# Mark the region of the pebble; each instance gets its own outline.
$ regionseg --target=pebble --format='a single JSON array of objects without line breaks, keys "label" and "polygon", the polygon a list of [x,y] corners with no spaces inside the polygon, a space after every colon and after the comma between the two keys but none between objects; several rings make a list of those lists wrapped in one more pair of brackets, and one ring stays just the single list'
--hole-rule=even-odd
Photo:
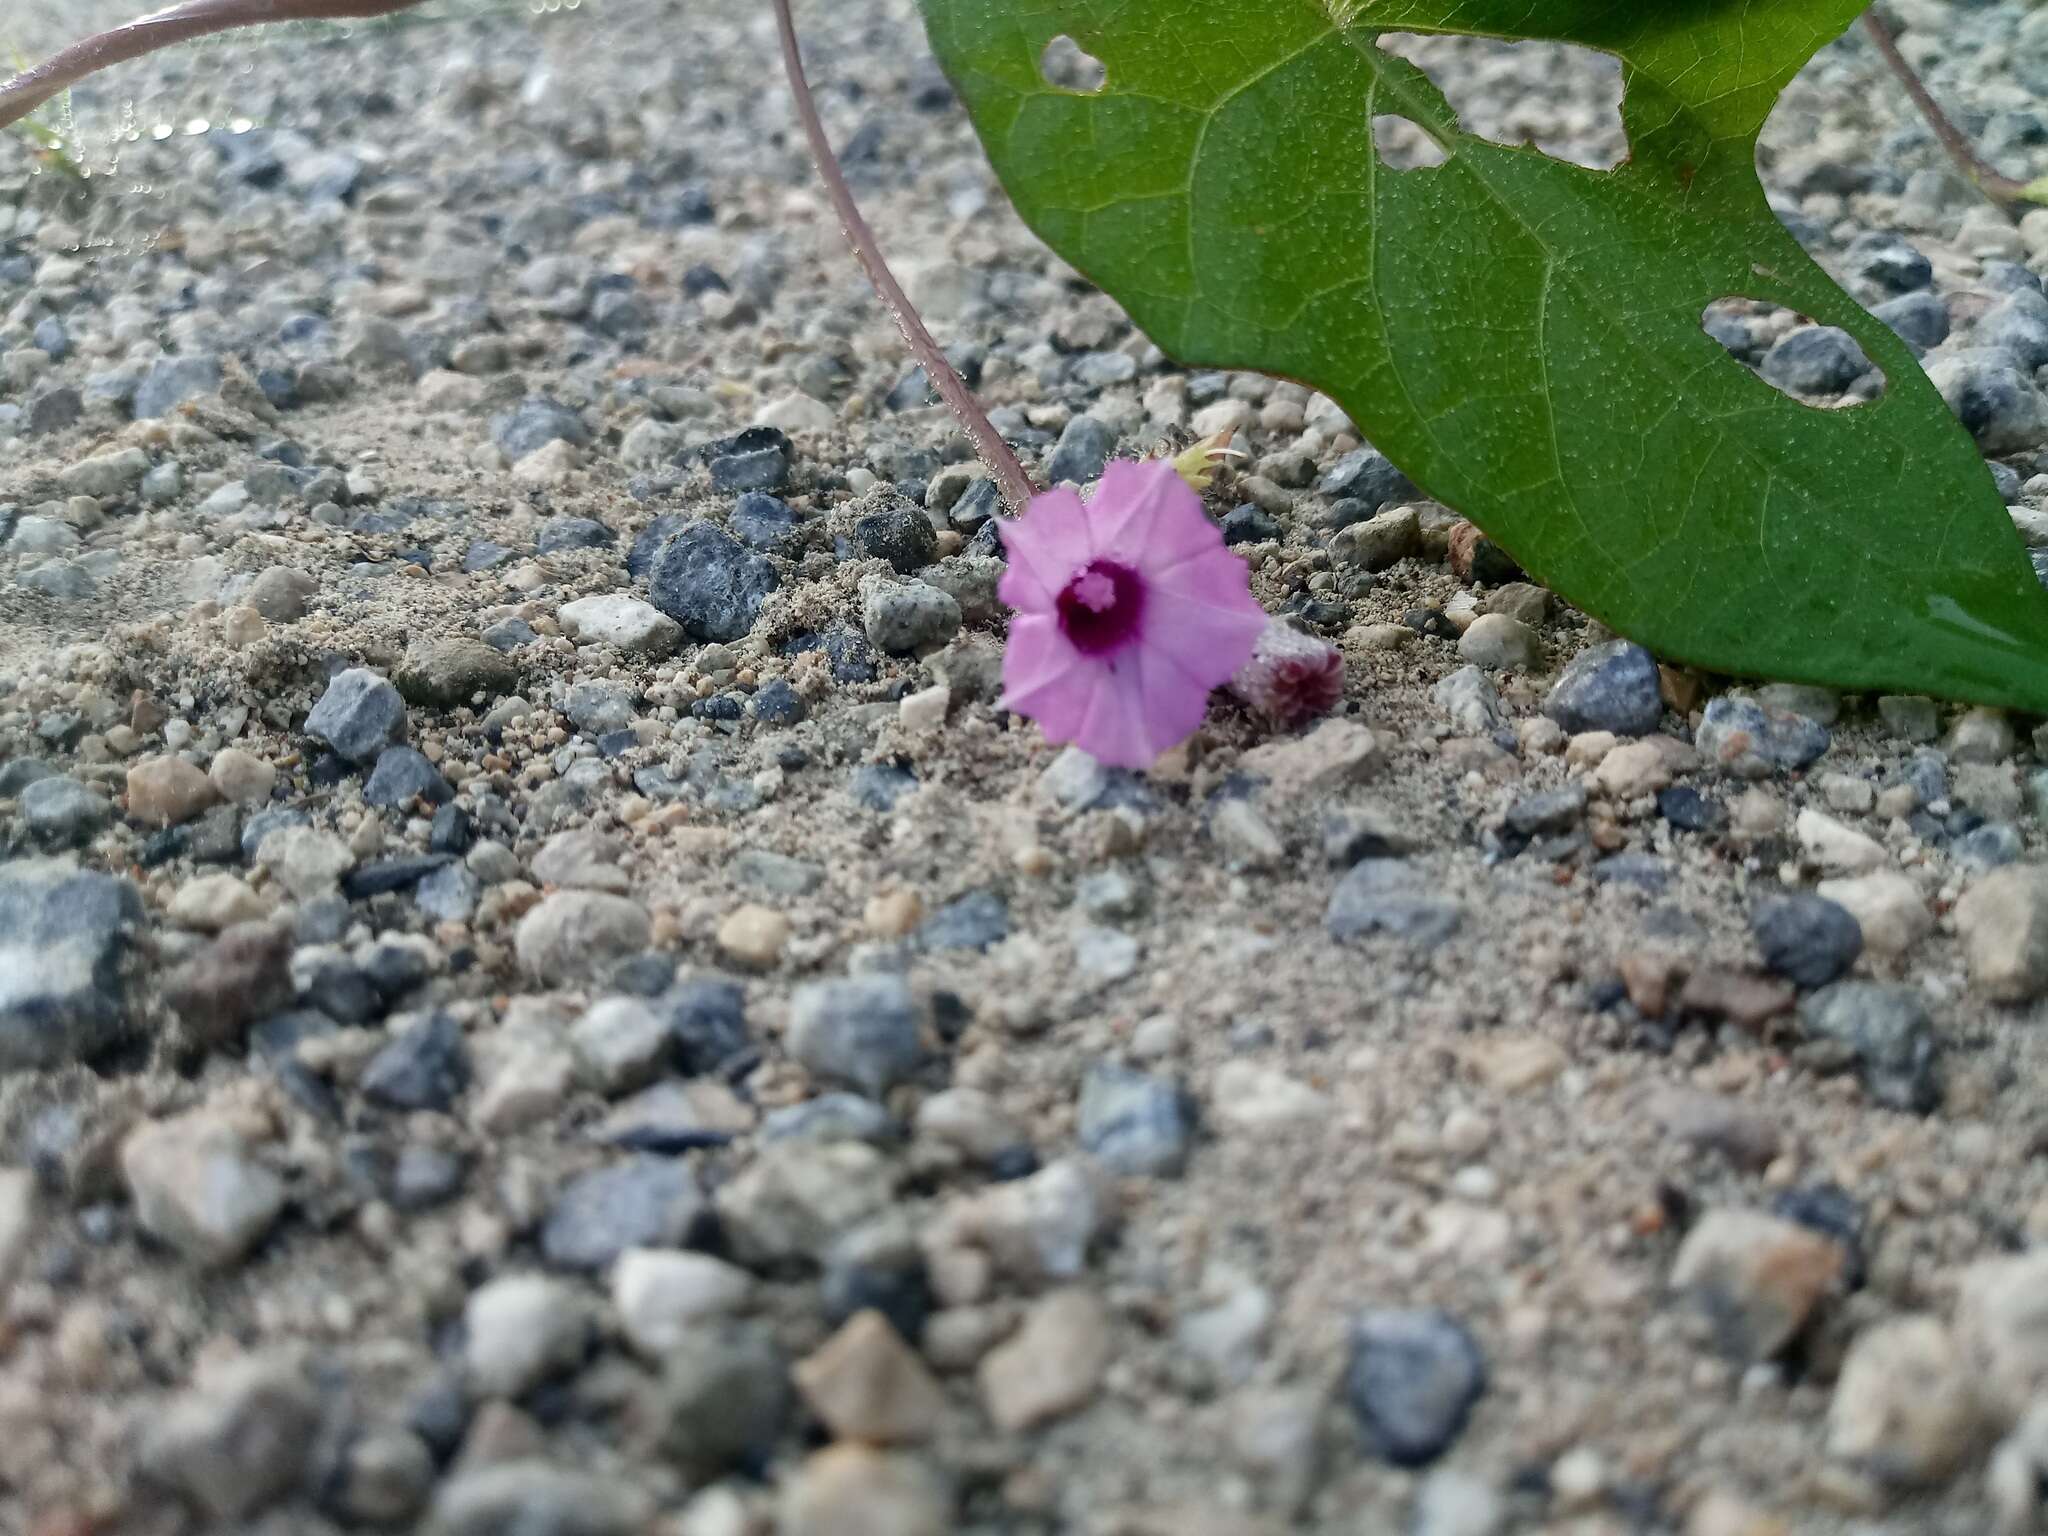
[{"label": "pebble", "polygon": [[1807,716],[1784,711],[1770,712],[1753,699],[1725,696],[1709,702],[1695,742],[1706,760],[1734,777],[1759,780],[1779,771],[1792,771],[1809,765],[1827,751],[1832,739],[1826,727]]},{"label": "pebble", "polygon": [[1022,1284],[1069,1281],[1082,1275],[1091,1245],[1105,1230],[1114,1216],[1102,1171],[1082,1159],[1058,1159],[1029,1177],[998,1184],[969,1198],[957,1211],[961,1231],[967,1239],[988,1252],[1006,1276]]},{"label": "pebble", "polygon": [[759,1325],[729,1322],[717,1329],[687,1334],[666,1358],[659,1386],[647,1414],[657,1428],[658,1444],[696,1481],[709,1481],[733,1468],[761,1466],[769,1459],[790,1411],[788,1364],[766,1328]]},{"label": "pebble", "polygon": [[1700,1218],[1679,1249],[1671,1274],[1671,1289],[1690,1296],[1706,1317],[1723,1352],[1737,1361],[1763,1361],[1776,1355],[1789,1344],[1842,1281],[1847,1255],[1840,1244],[1799,1225],[1757,1211],[1715,1208]]},{"label": "pebble", "polygon": [[1254,1135],[1273,1134],[1289,1127],[1319,1123],[1328,1117],[1331,1105],[1327,1095],[1273,1067],[1243,1059],[1233,1059],[1219,1067],[1211,1084],[1210,1103],[1217,1120],[1237,1130]]},{"label": "pebble", "polygon": [[1504,1501],[1489,1483],[1470,1473],[1447,1467],[1430,1473],[1417,1487],[1410,1517],[1412,1536],[1499,1536],[1506,1527],[1508,1512]]},{"label": "pebble", "polygon": [[217,357],[205,355],[161,358],[143,375],[132,402],[133,414],[138,421],[164,418],[181,404],[220,392],[223,381],[222,365]]},{"label": "pebble", "polygon": [[1864,947],[1864,936],[1855,918],[1836,902],[1812,893],[1797,892],[1764,900],[1751,913],[1751,929],[1766,967],[1803,988],[1822,987],[1844,975],[1853,965]]},{"label": "pebble", "polygon": [[403,699],[420,706],[451,709],[510,695],[520,685],[521,667],[501,651],[479,639],[453,638],[430,641],[409,648],[396,676],[396,686]]},{"label": "pebble", "polygon": [[199,1110],[174,1119],[148,1124],[129,1135],[121,1147],[121,1165],[140,1226],[197,1266],[223,1269],[239,1262],[271,1229],[288,1201],[285,1187],[278,1175],[254,1157],[240,1133],[225,1120]]},{"label": "pebble", "polygon": [[1882,1321],[1857,1333],[1844,1359],[1829,1409],[1827,1450],[1831,1458],[1848,1464],[1888,1490],[1903,1491],[1940,1484],[1978,1453],[1983,1423],[1962,1356],[1947,1328],[1933,1315],[1911,1314]]},{"label": "pebble", "polygon": [[537,980],[550,986],[597,981],[620,961],[649,947],[652,925],[647,910],[628,898],[603,892],[565,890],[546,897],[520,920],[514,944],[520,965]]},{"label": "pebble", "polygon": [[2011,1429],[2048,1390],[2048,1310],[2040,1302],[2048,1290],[2048,1248],[2036,1248],[2022,1254],[1979,1259],[1964,1270],[1957,1286],[1953,1330],[1976,1394],[1996,1429]]},{"label": "pebble", "polygon": [[128,880],[51,863],[0,864],[0,1073],[58,1067],[95,1058],[120,1038],[128,1024],[128,993],[123,965],[144,918],[140,897]]},{"label": "pebble", "polygon": [[118,498],[141,481],[151,468],[150,458],[142,449],[126,448],[91,456],[68,467],[58,475],[59,486],[68,494],[90,496],[104,501]]},{"label": "pebble", "polygon": [[574,1178],[558,1194],[545,1219],[540,1238],[542,1254],[554,1268],[587,1271],[603,1270],[629,1249],[676,1247],[688,1242],[708,1213],[708,1204],[694,1172],[687,1164],[660,1157],[640,1156]]},{"label": "pebble", "polygon": [[1881,983],[1849,981],[1827,987],[1806,1000],[1799,1009],[1803,1029],[1809,1038],[1835,1042],[1850,1052],[1870,1098],[1889,1108],[1924,1114],[1940,1106],[1941,1088],[1937,1068],[1938,1042],[1923,994],[1914,987]]},{"label": "pebble", "polygon": [[284,889],[301,902],[315,901],[334,892],[341,877],[354,867],[356,860],[346,844],[335,834],[304,826],[283,825],[262,835],[256,846],[255,861],[271,874]]},{"label": "pebble", "polygon": [[1093,1400],[1111,1360],[1112,1342],[1108,1312],[1092,1291],[1065,1287],[1042,1296],[1029,1307],[1016,1334],[985,1355],[976,1373],[985,1410],[999,1431],[1014,1435],[1080,1410]]},{"label": "pebble", "polygon": [[1976,707],[1959,716],[1952,726],[1944,743],[1944,751],[1954,763],[1996,764],[2011,757],[2017,744],[2015,731],[2003,711]]},{"label": "pebble", "polygon": [[1618,736],[1644,735],[1656,731],[1662,719],[1663,705],[1660,682],[1654,658],[1640,646],[1625,640],[1614,640],[1587,649],[1573,659],[1545,699],[1544,713],[1567,732],[1609,731]]},{"label": "pebble", "polygon": [[1383,1309],[1365,1312],[1353,1324],[1342,1390],[1370,1451],[1399,1467],[1422,1467],[1440,1458],[1463,1433],[1472,1411],[1488,1386],[1488,1368],[1478,1344],[1462,1323],[1444,1311]]},{"label": "pebble", "polygon": [[1325,914],[1325,926],[1333,938],[1344,940],[1382,934],[1430,949],[1444,943],[1461,927],[1464,915],[1461,906],[1434,893],[1418,869],[1399,859],[1371,858],[1358,861],[1336,886]]},{"label": "pebble", "polygon": [[856,519],[852,528],[852,542],[863,556],[886,561],[898,575],[909,575],[932,563],[937,557],[937,533],[923,509],[897,501],[881,510]]},{"label": "pebble", "polygon": [[208,767],[207,775],[220,799],[240,805],[259,805],[268,801],[277,782],[277,769],[270,762],[242,749],[229,747],[216,752]]},{"label": "pebble", "polygon": [[2048,992],[2048,866],[2011,865],[1984,876],[1961,897],[1954,910],[1955,924],[1968,965],[1971,989],[1994,1003],[2026,1003]]},{"label": "pebble", "polygon": [[951,1536],[956,1530],[952,1499],[942,1479],[921,1459],[855,1444],[842,1444],[814,1452],[793,1474],[779,1499],[776,1529],[780,1536]]},{"label": "pebble", "polygon": [[1932,742],[1938,737],[1940,728],[1938,707],[1933,700],[1919,696],[1885,695],[1877,700],[1880,717],[1890,732],[1905,741],[1916,743]]},{"label": "pebble", "polygon": [[721,952],[736,964],[750,970],[767,970],[776,966],[791,935],[792,926],[788,918],[778,911],[756,903],[748,903],[737,908],[721,921],[716,932],[716,941]]},{"label": "pebble", "polygon": [[1987,1493],[1994,1512],[1996,1536],[2036,1536],[2048,1497],[2048,1404],[2037,1404],[2027,1412],[2011,1435],[2001,1442],[1992,1456],[1986,1478]]},{"label": "pebble", "polygon": [[856,1313],[829,1340],[793,1367],[793,1379],[806,1404],[836,1438],[880,1445],[920,1443],[935,1436],[948,1409],[944,1393],[922,1360],[911,1350],[880,1312],[867,1310]]},{"label": "pebble", "polygon": [[917,1072],[927,1058],[922,1039],[923,1013],[906,982],[896,976],[862,976],[807,984],[792,999],[788,1047],[792,1056],[814,1075],[827,1081],[846,1084],[876,1099]]},{"label": "pebble", "polygon": [[19,806],[22,824],[32,839],[48,848],[63,849],[85,844],[112,822],[115,813],[112,802],[90,787],[72,778],[54,775],[28,784],[21,792]]},{"label": "pebble", "polygon": [[494,417],[490,423],[491,439],[508,460],[517,462],[555,440],[579,447],[589,444],[590,434],[577,412],[555,399],[535,396],[529,398],[513,409]]},{"label": "pebble", "polygon": [[236,1526],[285,1497],[298,1484],[312,1454],[321,1418],[319,1401],[298,1360],[277,1354],[236,1356],[205,1369],[186,1390],[141,1425],[141,1463],[153,1479],[176,1490],[212,1522]]},{"label": "pebble", "polygon": [[432,1489],[437,1472],[431,1451],[418,1436],[402,1429],[382,1429],[362,1434],[347,1447],[339,1473],[340,1486],[334,1492],[335,1505],[346,1518],[355,1522],[390,1525],[411,1520],[422,1509]]},{"label": "pebble", "polygon": [[1860,874],[1888,867],[1891,861],[1882,844],[1822,812],[1809,808],[1800,811],[1794,821],[1794,832],[1808,863],[1828,874]]},{"label": "pebble", "polygon": [[461,1027],[451,1014],[436,1011],[401,1030],[369,1060],[358,1085],[370,1102],[390,1109],[447,1111],[470,1081],[470,1060]]},{"label": "pebble", "polygon": [[959,604],[950,594],[926,582],[896,580],[872,574],[859,583],[863,628],[869,642],[890,655],[907,655],[944,643],[960,630],[963,620]]},{"label": "pebble", "polygon": [[659,1361],[672,1352],[687,1335],[747,1310],[755,1299],[755,1281],[746,1271],[713,1256],[673,1249],[633,1248],[621,1253],[611,1272],[611,1298],[623,1332],[630,1345],[648,1360]]},{"label": "pebble", "polygon": [[1468,665],[1442,679],[1432,690],[1431,699],[1435,707],[1446,715],[1455,729],[1466,736],[1489,737],[1506,726],[1508,719],[1494,684],[1484,670],[1475,665]]},{"label": "pebble", "polygon": [[1084,1080],[1079,1105],[1078,1134],[1081,1146],[1107,1169],[1118,1174],[1153,1177],[1177,1177],[1185,1166],[1193,1134],[1192,1113],[1186,1094],[1173,1082],[1112,1064],[1101,1064],[1091,1069]]},{"label": "pebble", "polygon": [[411,746],[389,746],[381,752],[363,787],[365,804],[386,809],[409,809],[418,804],[437,806],[449,803],[455,798],[455,791],[429,759]]},{"label": "pebble", "polygon": [[[238,1044],[250,1022],[288,1009],[294,997],[290,972],[291,936],[266,922],[236,917],[211,925],[221,936],[168,972],[160,982],[165,1003],[179,1016],[191,1041],[209,1047]],[[231,876],[220,876],[245,894],[260,916],[267,914],[263,903]]]},{"label": "pebble", "polygon": [[404,699],[389,679],[367,668],[346,669],[333,678],[305,720],[305,733],[328,744],[340,757],[359,766],[370,764],[388,746],[404,741],[408,725]]},{"label": "pebble", "polygon": [[648,579],[651,604],[679,624],[690,637],[703,641],[730,641],[744,638],[751,630],[768,596],[780,587],[780,575],[767,559],[750,551],[723,530],[709,523],[693,522],[671,535],[655,552]]},{"label": "pebble", "polygon": [[645,601],[622,594],[607,594],[582,598],[563,605],[557,612],[565,633],[581,644],[605,644],[629,655],[663,657],[673,654],[684,642],[682,626]]},{"label": "pebble", "polygon": [[1495,613],[1482,615],[1465,632],[1458,644],[1459,655],[1468,662],[1490,670],[1503,671],[1527,671],[1535,669],[1541,660],[1540,638],[1529,626],[1507,615]]},{"label": "pebble", "polygon": [[2048,437],[2048,406],[2028,375],[2005,350],[1993,348],[1963,348],[1932,359],[1926,367],[1928,378],[1984,453],[2031,450]]},{"label": "pebble", "polygon": [[569,1283],[549,1276],[523,1274],[499,1277],[472,1292],[464,1309],[464,1357],[466,1376],[474,1394],[485,1397],[518,1398],[547,1379],[580,1365],[590,1335],[590,1321],[580,1291]]},{"label": "pebble", "polygon": [[503,1536],[516,1530],[522,1536],[641,1536],[651,1513],[646,1497],[621,1479],[559,1468],[537,1460],[515,1460],[469,1468],[460,1467],[437,1489],[420,1536]]},{"label": "pebble", "polygon": [[1838,396],[1872,368],[1870,362],[1849,332],[1827,325],[1809,325],[1789,332],[1772,347],[1758,367],[1765,380],[1790,393],[1811,397]]},{"label": "pebble", "polygon": [[1046,466],[1047,483],[1055,486],[1068,482],[1085,486],[1099,478],[1117,441],[1116,430],[1094,417],[1082,413],[1070,419],[1063,429]]},{"label": "pebble", "polygon": [[1868,953],[1888,959],[1902,958],[1922,942],[1934,931],[1934,917],[1912,879],[1901,872],[1888,870],[1860,876],[1822,881],[1816,889],[1819,896],[1840,906],[1856,920]]},{"label": "pebble", "polygon": [[135,820],[158,827],[169,827],[188,821],[220,800],[219,792],[201,769],[182,758],[169,756],[148,760],[128,770],[126,781],[128,814]]},{"label": "pebble", "polygon": [[656,1079],[674,1051],[669,1022],[645,999],[623,996],[602,999],[593,1005],[570,1027],[570,1042],[587,1079],[605,1096],[611,1097],[646,1085]]},{"label": "pebble", "polygon": [[839,1240],[888,1207],[895,1183],[890,1161],[874,1148],[861,1142],[782,1140],[763,1145],[751,1163],[717,1192],[717,1209],[736,1259],[752,1268],[799,1261],[822,1263]]}]

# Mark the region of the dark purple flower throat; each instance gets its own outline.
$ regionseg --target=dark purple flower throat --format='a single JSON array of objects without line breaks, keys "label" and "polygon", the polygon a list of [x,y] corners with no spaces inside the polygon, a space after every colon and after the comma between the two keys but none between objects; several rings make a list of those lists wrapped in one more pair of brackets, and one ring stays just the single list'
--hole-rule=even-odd
[{"label": "dark purple flower throat", "polygon": [[1097,559],[1078,571],[1058,595],[1057,608],[1061,629],[1074,646],[1085,655],[1099,656],[1119,649],[1137,637],[1145,605],[1145,588],[1137,573],[1121,563]]}]

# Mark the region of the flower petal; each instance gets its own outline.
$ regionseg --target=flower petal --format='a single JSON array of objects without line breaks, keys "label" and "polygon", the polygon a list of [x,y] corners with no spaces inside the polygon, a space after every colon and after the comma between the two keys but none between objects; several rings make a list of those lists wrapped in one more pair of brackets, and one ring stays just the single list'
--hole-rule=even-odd
[{"label": "flower petal", "polygon": [[1140,465],[1111,465],[1091,505],[1097,554],[1125,562],[1146,575],[1169,568],[1182,561],[1224,548],[1220,530],[1209,520],[1198,497],[1167,461],[1155,461]]},{"label": "flower petal", "polygon": [[1001,531],[1008,567],[999,585],[999,595],[1008,606],[1025,611],[1050,610],[1075,570],[1088,563],[1094,550],[1087,515],[1079,496],[1071,490],[1059,490],[1034,496],[1022,517],[1005,524]]},{"label": "flower petal", "polygon": [[1092,685],[1093,666],[1067,639],[1054,616],[1042,614],[1020,614],[1012,620],[1003,662],[1004,708],[1044,721],[1048,714],[1070,714],[1078,720]]}]

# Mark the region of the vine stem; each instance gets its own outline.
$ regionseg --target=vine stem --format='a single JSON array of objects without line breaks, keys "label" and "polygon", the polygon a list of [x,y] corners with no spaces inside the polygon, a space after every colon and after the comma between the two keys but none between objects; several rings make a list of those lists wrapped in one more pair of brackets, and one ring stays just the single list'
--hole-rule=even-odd
[{"label": "vine stem", "polygon": [[1964,131],[1949,117],[1899,49],[1890,28],[1875,6],[1865,12],[1861,22],[1884,62],[1897,77],[1951,159],[1985,195],[2004,206],[2029,201],[2025,185],[2002,174],[1980,156]]},{"label": "vine stem", "polygon": [[846,238],[865,273],[927,377],[966,431],[980,458],[995,477],[1011,515],[1021,515],[1037,491],[1024,468],[952,365],[945,357],[888,266],[875,235],[860,212],[823,126],[804,69],[789,0],[774,0],[786,72],[813,159],[826,186]]},{"label": "vine stem", "polygon": [[190,0],[72,43],[48,59],[0,85],[0,129],[16,123],[51,98],[100,70],[165,48],[235,28],[282,21],[365,19],[394,13],[417,4],[420,0]]}]

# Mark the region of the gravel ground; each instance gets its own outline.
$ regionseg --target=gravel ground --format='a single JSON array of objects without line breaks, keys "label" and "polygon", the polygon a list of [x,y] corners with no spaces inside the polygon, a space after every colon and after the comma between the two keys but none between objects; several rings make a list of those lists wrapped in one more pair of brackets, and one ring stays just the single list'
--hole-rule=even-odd
[{"label": "gravel ground", "polygon": [[[657,0],[603,0],[193,50],[128,71],[77,104],[83,181],[0,164],[0,1530],[55,1536],[383,1529],[533,1536],[1665,1532],[1694,1536],[2034,1532],[2048,1452],[2048,1194],[2040,998],[2048,989],[2048,738],[1997,714],[1660,673],[1418,498],[1329,402],[1260,378],[1179,372],[1011,216],[900,0],[808,9],[826,115],[904,277],[1042,479],[1234,428],[1248,457],[1210,496],[1267,606],[1343,645],[1350,681],[1334,718],[1279,736],[1233,703],[1146,779],[1105,771],[999,712],[994,498],[845,258],[782,94],[767,17]],[[1783,215],[1834,272],[1913,341],[1988,454],[2026,539],[2048,546],[2047,213],[2015,226],[1959,186],[1866,48],[1836,46],[1786,96],[1763,159]],[[2048,173],[2048,24],[2025,5],[1914,2],[1904,43],[2010,172]],[[1478,129],[1611,164],[1613,70],[1546,50],[1414,44]],[[1819,405],[1882,387],[1832,333],[1733,305],[1706,318],[1737,359]],[[49,0],[9,16],[30,51],[122,7]]]}]

